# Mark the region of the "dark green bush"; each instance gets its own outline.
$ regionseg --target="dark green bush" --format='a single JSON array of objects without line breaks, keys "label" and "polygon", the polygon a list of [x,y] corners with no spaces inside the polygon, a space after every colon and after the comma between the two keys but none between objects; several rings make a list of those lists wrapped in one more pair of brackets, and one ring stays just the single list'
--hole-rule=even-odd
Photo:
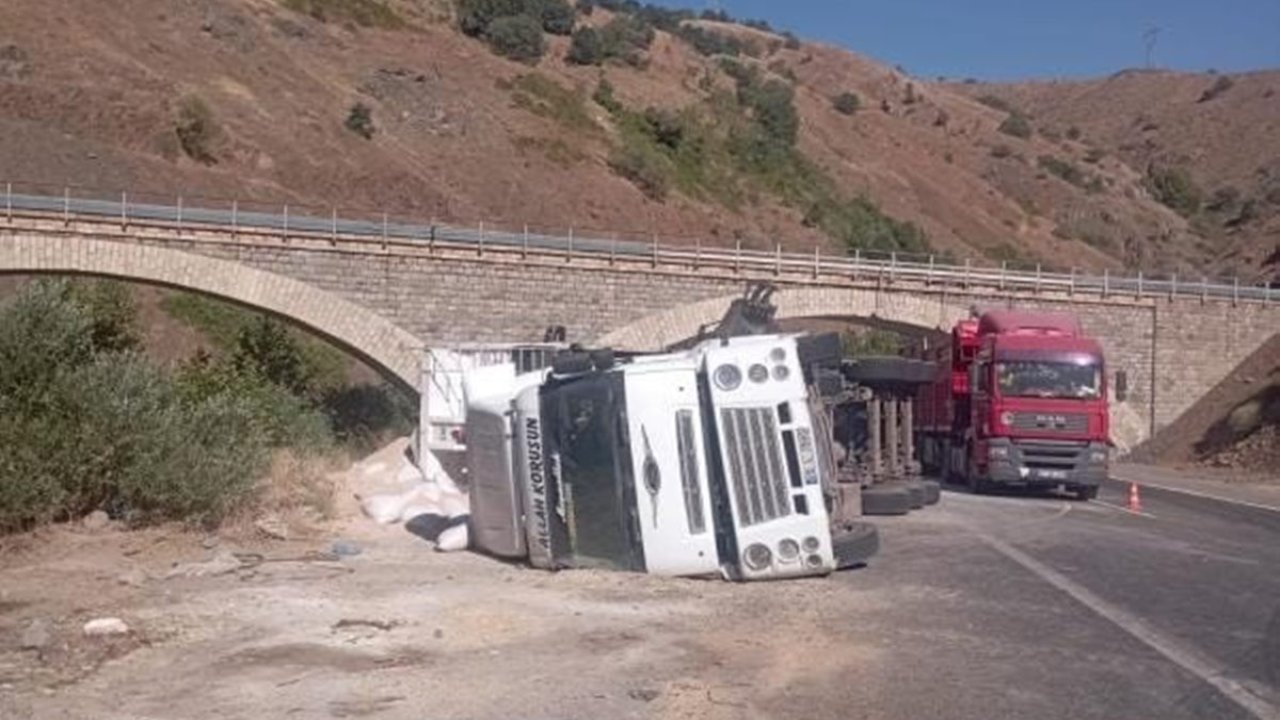
[{"label": "dark green bush", "polygon": [[656,201],[665,200],[670,188],[669,172],[665,166],[666,162],[660,153],[649,147],[633,143],[614,150],[609,159],[610,166],[618,175],[629,180],[649,198]]},{"label": "dark green bush", "polygon": [[644,61],[644,54],[650,47],[655,37],[655,31],[652,25],[640,18],[628,15],[619,15],[611,20],[600,29],[602,51],[606,59],[616,59],[634,66],[642,65]]},{"label": "dark green bush", "polygon": [[522,62],[536,62],[545,53],[545,45],[542,27],[536,19],[527,15],[499,17],[489,25],[485,33],[485,39],[496,54]]},{"label": "dark green bush", "polygon": [[1203,103],[1211,101],[1222,95],[1234,86],[1234,81],[1228,76],[1223,75],[1217,78],[1211,87],[1205,90],[1197,101],[1199,103]]},{"label": "dark green bush", "polygon": [[459,27],[462,32],[473,37],[483,37],[487,32],[491,24],[499,18],[509,17],[526,13],[527,9],[527,0],[457,0],[457,15]]},{"label": "dark green bush", "polygon": [[861,108],[861,102],[859,96],[852,92],[845,92],[832,99],[833,107],[839,112],[846,115],[853,115]]},{"label": "dark green bush", "polygon": [[612,114],[615,114],[622,110],[622,104],[616,99],[614,87],[607,79],[601,78],[592,96],[594,101]]},{"label": "dark green bush", "polygon": [[1028,119],[1020,113],[1013,112],[999,125],[998,129],[1001,133],[1022,139],[1029,139],[1032,135],[1033,129]]},{"label": "dark green bush", "polygon": [[594,27],[585,26],[574,31],[569,49],[566,56],[566,60],[571,63],[581,65],[599,65],[606,59],[600,34]]},{"label": "dark green bush", "polygon": [[1067,182],[1078,187],[1084,187],[1087,179],[1085,174],[1078,167],[1071,163],[1051,155],[1040,155],[1037,160],[1039,167]]},{"label": "dark green bush", "polygon": [[567,36],[573,33],[576,19],[575,9],[565,0],[536,0],[538,16],[544,31],[554,35]]},{"label": "dark green bush", "polygon": [[202,99],[192,96],[180,102],[175,130],[180,146],[185,154],[192,159],[203,164],[215,164],[214,146],[221,134],[212,112]]},{"label": "dark green bush", "polygon": [[1186,170],[1178,167],[1160,167],[1153,165],[1148,168],[1147,185],[1156,200],[1187,217],[1195,214],[1199,211],[1202,201],[1202,192],[1195,184]]},{"label": "dark green bush", "polygon": [[367,140],[372,138],[376,131],[372,118],[372,109],[363,103],[356,103],[350,110],[344,124],[347,129]]}]

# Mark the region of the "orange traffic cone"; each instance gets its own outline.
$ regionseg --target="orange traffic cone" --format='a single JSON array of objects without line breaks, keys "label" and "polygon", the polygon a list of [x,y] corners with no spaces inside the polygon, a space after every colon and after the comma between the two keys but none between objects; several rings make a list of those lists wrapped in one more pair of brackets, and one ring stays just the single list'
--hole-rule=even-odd
[{"label": "orange traffic cone", "polygon": [[1130,485],[1128,497],[1127,510],[1131,512],[1141,512],[1142,510],[1141,502],[1139,492],[1139,487],[1137,483],[1131,483]]}]

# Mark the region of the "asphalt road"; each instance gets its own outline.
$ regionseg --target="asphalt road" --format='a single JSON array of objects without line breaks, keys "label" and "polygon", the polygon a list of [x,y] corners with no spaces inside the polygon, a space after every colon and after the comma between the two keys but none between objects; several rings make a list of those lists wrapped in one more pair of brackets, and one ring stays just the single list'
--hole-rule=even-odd
[{"label": "asphalt road", "polygon": [[877,673],[852,678],[847,688],[815,687],[792,695],[794,717],[833,717],[833,703],[845,718],[1201,718],[1280,718],[1280,514],[1163,492],[1146,492],[1141,516],[1124,511],[1126,485],[1105,486],[1097,502],[1084,503],[1051,497],[975,497],[959,491],[945,493],[941,505],[903,517],[879,519],[884,550],[869,567],[845,574],[839,580],[891,598],[893,608],[851,613],[847,621],[863,624],[863,634],[886,647]]}]

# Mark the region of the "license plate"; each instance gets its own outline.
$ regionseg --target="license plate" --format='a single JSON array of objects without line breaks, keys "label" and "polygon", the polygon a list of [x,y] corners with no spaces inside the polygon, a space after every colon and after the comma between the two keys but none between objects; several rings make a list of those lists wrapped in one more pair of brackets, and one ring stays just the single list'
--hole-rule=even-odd
[{"label": "license plate", "polygon": [[1067,470],[1042,469],[1037,471],[1036,472],[1037,476],[1044,479],[1055,480],[1063,480],[1067,479]]}]

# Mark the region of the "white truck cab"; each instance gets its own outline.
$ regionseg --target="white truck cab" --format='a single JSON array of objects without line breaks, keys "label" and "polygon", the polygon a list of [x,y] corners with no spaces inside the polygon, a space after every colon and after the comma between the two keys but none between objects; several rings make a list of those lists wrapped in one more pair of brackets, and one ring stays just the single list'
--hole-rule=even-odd
[{"label": "white truck cab", "polygon": [[709,341],[684,352],[637,357],[627,361],[515,376],[488,396],[469,396],[466,429],[473,546],[500,557],[526,558],[535,566],[549,569],[596,567],[680,576],[722,575],[739,581],[826,574],[837,568],[824,494],[824,464],[819,461],[807,392],[794,336],[772,335]]}]

